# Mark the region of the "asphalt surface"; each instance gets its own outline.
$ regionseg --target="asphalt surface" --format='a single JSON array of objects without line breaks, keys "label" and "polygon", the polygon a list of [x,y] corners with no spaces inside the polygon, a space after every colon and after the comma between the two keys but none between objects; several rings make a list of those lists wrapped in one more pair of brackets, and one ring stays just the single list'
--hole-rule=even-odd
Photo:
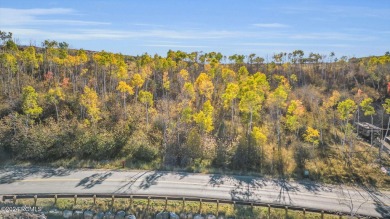
[{"label": "asphalt surface", "polygon": [[362,214],[377,217],[390,218],[390,192],[376,190],[364,187],[350,187],[338,185],[325,185],[309,181],[287,181],[279,179],[272,179],[253,177],[233,176],[214,174],[198,174],[175,172],[135,171],[91,170],[79,170],[36,168],[5,168],[0,171],[0,195],[29,194],[128,194],[193,197],[216,199],[222,199],[252,201],[274,204],[280,204],[305,208],[313,208],[353,214]]}]

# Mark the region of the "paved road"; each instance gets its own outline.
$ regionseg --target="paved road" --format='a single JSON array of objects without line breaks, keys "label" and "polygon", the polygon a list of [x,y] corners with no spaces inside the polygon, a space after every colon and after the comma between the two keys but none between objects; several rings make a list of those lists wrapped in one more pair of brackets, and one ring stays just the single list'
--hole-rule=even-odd
[{"label": "paved road", "polygon": [[229,199],[283,204],[302,207],[370,215],[377,217],[390,217],[390,192],[383,192],[367,188],[317,184],[312,182],[293,182],[275,179],[236,176],[197,174],[173,172],[137,171],[79,170],[36,168],[8,168],[0,170],[0,195],[13,194],[32,194],[49,193],[66,194],[95,193],[132,194],[172,196],[187,196],[218,199]]}]

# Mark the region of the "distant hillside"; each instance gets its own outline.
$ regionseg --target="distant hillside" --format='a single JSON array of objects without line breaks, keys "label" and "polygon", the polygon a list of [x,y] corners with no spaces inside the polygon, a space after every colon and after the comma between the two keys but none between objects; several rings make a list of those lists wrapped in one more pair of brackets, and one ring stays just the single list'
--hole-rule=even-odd
[{"label": "distant hillside", "polygon": [[335,58],[334,53],[328,56],[296,50],[289,53],[276,53],[268,63],[254,54],[225,56],[217,52],[204,53],[196,52],[169,51],[165,57],[145,54],[135,57],[103,51],[98,52],[72,49],[65,42],[45,41],[42,47],[19,46],[9,39],[5,39],[0,54],[0,148],[4,156],[15,161],[54,163],[59,165],[110,162],[116,165],[122,160],[126,160],[127,165],[139,168],[181,168],[193,171],[207,171],[213,169],[237,171],[250,171],[263,174],[297,177],[302,177],[304,170],[309,170],[312,179],[330,182],[358,182],[389,186],[389,177],[380,172],[380,166],[390,166],[390,160],[388,155],[360,140],[356,133],[354,122],[365,121],[387,129],[390,111],[390,93],[387,86],[390,81],[390,55],[355,58]]}]

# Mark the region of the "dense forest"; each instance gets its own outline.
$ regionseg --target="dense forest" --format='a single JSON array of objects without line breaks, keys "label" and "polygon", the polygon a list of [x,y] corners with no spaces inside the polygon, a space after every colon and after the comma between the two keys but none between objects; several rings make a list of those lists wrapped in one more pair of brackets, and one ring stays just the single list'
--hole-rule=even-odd
[{"label": "dense forest", "polygon": [[[268,58],[259,57],[254,54],[225,56],[217,52],[198,52],[168,51],[166,56],[144,54],[137,56],[130,56],[103,51],[98,52],[79,49],[70,49],[68,43],[45,40],[40,47],[16,45],[10,33],[1,32],[0,71],[0,159],[36,163],[47,163],[65,160],[115,161],[124,160],[129,164],[147,164],[154,168],[179,168],[198,171],[202,168],[250,172],[266,175],[302,178],[304,170],[309,170],[311,179],[336,182],[365,182],[380,185],[389,185],[390,177],[381,172],[380,166],[390,166],[389,154],[379,151],[376,141],[388,133],[390,106],[390,54],[359,58],[337,57],[334,53],[324,55],[296,50],[288,53],[277,53]],[[356,133],[356,122],[364,121],[383,128],[382,135],[369,139],[363,138]]]}]

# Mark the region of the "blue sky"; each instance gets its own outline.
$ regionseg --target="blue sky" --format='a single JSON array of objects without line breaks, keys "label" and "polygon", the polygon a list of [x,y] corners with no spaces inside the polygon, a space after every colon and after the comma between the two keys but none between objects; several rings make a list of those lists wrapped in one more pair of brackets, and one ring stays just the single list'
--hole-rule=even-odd
[{"label": "blue sky", "polygon": [[338,56],[354,56],[381,55],[390,50],[390,0],[367,1],[347,0],[342,1],[328,0],[300,0],[294,1],[248,0],[191,0],[143,0],[133,1],[109,0],[47,1],[16,0],[12,1],[0,0],[0,30],[13,32],[18,43],[39,45],[46,39],[69,42],[71,48],[81,48],[98,51],[103,50],[131,55],[135,55],[144,53],[165,55],[169,49],[186,51],[221,52],[225,55],[254,53],[264,57],[280,52],[290,52],[300,48],[307,53],[312,52],[327,54],[333,51]]}]

